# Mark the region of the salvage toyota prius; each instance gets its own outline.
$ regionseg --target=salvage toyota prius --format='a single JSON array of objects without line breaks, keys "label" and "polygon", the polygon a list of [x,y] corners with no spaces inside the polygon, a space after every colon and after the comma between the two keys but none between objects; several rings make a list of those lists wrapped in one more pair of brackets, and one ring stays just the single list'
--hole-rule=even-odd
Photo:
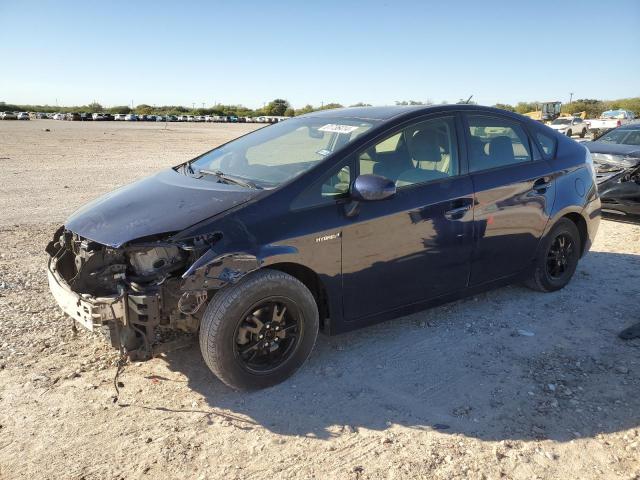
[{"label": "salvage toyota prius", "polygon": [[538,290],[548,292],[563,288],[573,275],[580,257],[589,250],[599,224],[600,206],[590,154],[583,146],[539,123],[502,110],[467,105],[427,107],[376,107],[330,110],[298,117],[255,131],[179,165],[119,189],[79,209],[60,227],[47,247],[50,290],[62,309],[85,328],[107,330],[114,345],[135,358],[148,358],[164,346],[158,340],[168,329],[199,333],[202,356],[215,375],[232,388],[251,389],[273,385],[290,376],[308,358],[320,330],[333,334],[382,321],[520,280]]}]

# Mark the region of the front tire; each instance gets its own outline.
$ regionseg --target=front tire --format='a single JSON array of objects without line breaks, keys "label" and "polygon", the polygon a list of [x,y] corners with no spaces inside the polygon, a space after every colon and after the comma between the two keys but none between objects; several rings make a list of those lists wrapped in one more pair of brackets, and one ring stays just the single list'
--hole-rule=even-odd
[{"label": "front tire", "polygon": [[269,387],[279,383],[291,376],[308,359],[316,340],[319,327],[318,309],[313,295],[300,281],[288,274],[276,270],[264,269],[247,275],[236,284],[227,286],[216,293],[210,302],[203,316],[199,336],[201,352],[206,363],[213,373],[228,386],[240,390],[251,390]]},{"label": "front tire", "polygon": [[587,130],[585,129],[584,128],[580,134],[580,138],[585,138],[586,134],[587,134]]},{"label": "front tire", "polygon": [[525,283],[528,287],[541,292],[550,292],[559,290],[568,284],[576,270],[581,250],[581,241],[577,227],[572,221],[566,218],[561,218],[542,241],[535,263],[533,274]]},{"label": "front tire", "polygon": [[571,131],[573,130],[569,129],[566,134],[568,137],[572,137],[573,132]]}]

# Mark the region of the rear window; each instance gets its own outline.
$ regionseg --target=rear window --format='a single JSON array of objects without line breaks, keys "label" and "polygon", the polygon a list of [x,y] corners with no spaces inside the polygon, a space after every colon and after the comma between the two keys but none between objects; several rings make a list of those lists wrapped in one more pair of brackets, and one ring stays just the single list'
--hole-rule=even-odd
[{"label": "rear window", "polygon": [[528,162],[532,160],[528,136],[520,124],[505,118],[480,115],[469,115],[467,119],[469,134],[469,168],[472,172]]}]

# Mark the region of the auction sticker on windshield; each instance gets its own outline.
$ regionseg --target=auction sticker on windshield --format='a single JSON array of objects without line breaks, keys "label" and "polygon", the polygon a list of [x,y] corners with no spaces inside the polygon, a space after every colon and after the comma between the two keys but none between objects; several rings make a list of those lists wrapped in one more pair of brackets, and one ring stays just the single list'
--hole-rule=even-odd
[{"label": "auction sticker on windshield", "polygon": [[337,124],[327,124],[317,129],[323,132],[338,133],[345,134],[351,133],[359,128],[358,126],[347,125]]}]

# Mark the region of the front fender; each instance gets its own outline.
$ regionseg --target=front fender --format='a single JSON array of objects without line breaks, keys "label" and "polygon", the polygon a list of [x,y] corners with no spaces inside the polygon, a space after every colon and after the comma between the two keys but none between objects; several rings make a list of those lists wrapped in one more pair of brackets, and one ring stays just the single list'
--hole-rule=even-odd
[{"label": "front fender", "polygon": [[185,272],[182,276],[183,280],[182,291],[190,291],[219,289],[229,284],[235,284],[246,275],[268,264],[275,263],[274,258],[279,256],[297,254],[298,250],[293,246],[271,245],[259,248],[257,252],[232,252],[220,253],[211,248],[198,258]]}]

